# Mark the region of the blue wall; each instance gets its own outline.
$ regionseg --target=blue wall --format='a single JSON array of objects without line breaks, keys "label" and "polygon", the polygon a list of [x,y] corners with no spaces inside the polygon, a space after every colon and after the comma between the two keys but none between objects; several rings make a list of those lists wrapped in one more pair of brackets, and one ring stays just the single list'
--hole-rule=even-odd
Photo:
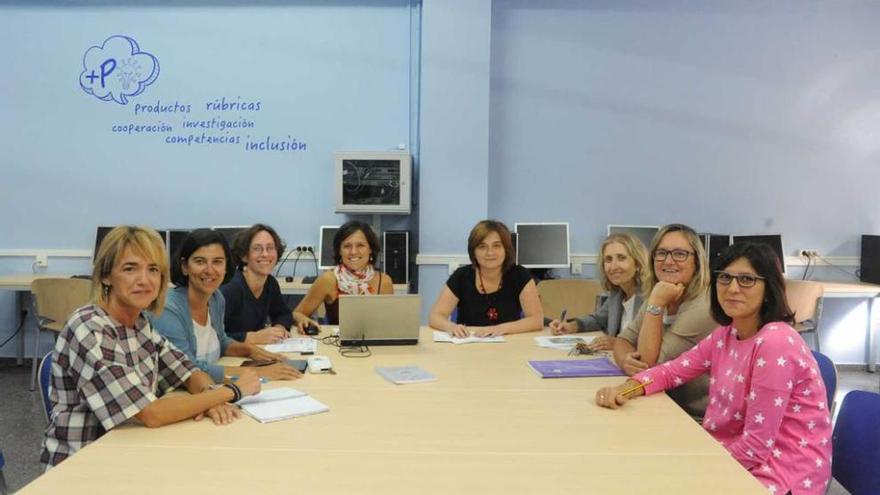
[{"label": "blue wall", "polygon": [[[0,43],[18,48],[1,55],[11,77],[0,79],[0,138],[4,143],[4,179],[0,186],[0,250],[16,248],[90,249],[93,225],[126,221],[173,227],[265,221],[277,225],[291,243],[315,242],[318,225],[342,221],[332,210],[330,152],[345,148],[387,149],[401,144],[418,151],[418,221],[383,220],[383,224],[417,225],[421,255],[464,255],[467,232],[477,220],[490,216],[507,221],[569,221],[573,253],[594,254],[608,224],[659,224],[681,220],[701,230],[729,233],[782,232],[788,256],[803,247],[851,260],[859,255],[858,235],[880,231],[880,204],[874,198],[880,142],[880,54],[880,5],[871,2],[757,1],[629,1],[423,0],[420,23],[409,20],[413,10],[407,1],[261,2],[245,8],[232,1],[189,1],[182,7],[156,0],[141,8],[118,8],[104,4],[0,2]],[[138,99],[204,101],[221,96],[254,97],[266,102],[258,117],[260,135],[294,136],[308,144],[304,153],[261,153],[206,147],[175,148],[156,143],[152,136],[117,136],[107,130],[113,123],[133,121],[130,108],[86,96],[77,83],[84,50],[113,34],[128,34],[159,58],[163,73]],[[448,274],[445,265],[421,265],[419,283],[426,314]],[[828,329],[858,320],[864,305],[837,300],[830,304]],[[0,293],[0,340],[12,325],[11,295]],[[817,269],[814,278],[852,280],[854,267]],[[32,259],[0,258],[1,272],[29,272]],[[840,350],[843,362],[859,360],[858,346]],[[66,270],[64,260],[51,260],[51,269]]]}]

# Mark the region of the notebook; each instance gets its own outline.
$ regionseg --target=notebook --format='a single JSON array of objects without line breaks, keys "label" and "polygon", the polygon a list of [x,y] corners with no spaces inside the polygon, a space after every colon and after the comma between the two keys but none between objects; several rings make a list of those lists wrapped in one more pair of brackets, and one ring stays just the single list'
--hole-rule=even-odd
[{"label": "notebook", "polygon": [[261,391],[258,395],[243,398],[237,403],[245,413],[261,423],[266,423],[330,411],[328,407],[305,393],[297,390],[285,387]]},{"label": "notebook", "polygon": [[621,376],[625,376],[623,371],[607,357],[590,359],[550,360],[532,361],[528,361],[528,365],[540,376],[544,378],[587,377]]},{"label": "notebook", "polygon": [[344,346],[359,345],[412,345],[418,343],[421,315],[421,299],[419,295],[398,295],[343,295],[339,297],[339,316],[340,344]]},{"label": "notebook", "polygon": [[411,365],[409,366],[387,367],[376,367],[375,370],[378,374],[387,380],[395,384],[407,384],[428,382],[437,380],[434,375],[418,366]]},{"label": "notebook", "polygon": [[480,337],[473,335],[463,338],[459,337],[454,337],[447,332],[434,330],[433,333],[433,341],[435,342],[459,344],[482,343],[496,343],[505,342],[504,336]]}]

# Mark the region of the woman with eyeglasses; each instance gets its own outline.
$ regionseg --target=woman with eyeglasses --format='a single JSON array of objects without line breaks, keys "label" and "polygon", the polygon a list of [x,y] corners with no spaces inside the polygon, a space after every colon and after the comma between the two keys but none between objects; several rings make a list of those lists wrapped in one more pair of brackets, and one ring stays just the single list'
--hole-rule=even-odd
[{"label": "woman with eyeglasses", "polygon": [[599,277],[602,286],[609,294],[603,303],[593,314],[563,322],[555,319],[548,325],[554,335],[592,331],[601,331],[606,334],[594,338],[589,345],[590,350],[611,350],[621,328],[627,326],[634,318],[642,303],[640,289],[647,286],[651,271],[648,266],[646,249],[639,239],[628,233],[610,234],[603,242],[600,250],[602,262],[599,266]]},{"label": "woman with eyeglasses", "polygon": [[284,356],[269,352],[256,345],[234,341],[225,333],[225,298],[218,288],[231,277],[234,270],[231,250],[222,234],[210,229],[196,229],[183,239],[171,265],[171,280],[177,286],[168,291],[164,312],[151,318],[154,327],[215,381],[221,384],[228,375],[238,376],[243,371],[243,367],[218,365],[217,361],[221,356],[246,357],[271,364],[253,368],[260,377],[277,380],[289,380],[301,377],[301,373],[294,368],[283,363]]},{"label": "woman with eyeglasses", "polygon": [[263,224],[256,224],[236,234],[233,242],[232,251],[238,268],[231,280],[220,288],[226,300],[225,317],[225,327],[227,335],[238,341],[253,344],[269,344],[278,342],[289,337],[288,331],[294,323],[292,313],[284,301],[279,284],[272,274],[278,260],[279,254],[284,252],[286,246],[273,228]]},{"label": "woman with eyeglasses", "polygon": [[319,327],[318,323],[310,317],[323,302],[325,307],[327,322],[332,325],[338,325],[339,317],[339,295],[393,294],[393,281],[389,275],[373,268],[381,249],[381,245],[377,236],[370,225],[362,221],[353,220],[342,225],[334,236],[333,243],[334,258],[336,267],[323,273],[311,286],[308,292],[295,309],[293,315],[299,332],[303,334],[307,326],[313,325]]},{"label": "woman with eyeglasses", "polygon": [[[510,232],[506,225],[497,220],[484,220],[477,223],[471,231],[468,240],[468,253],[472,264],[459,268],[449,277],[429,315],[429,325],[435,329],[445,331],[456,337],[464,338],[472,335],[486,337],[541,330],[543,326],[543,312],[535,284],[526,268],[516,264]],[[456,321],[449,320],[452,312],[457,309]]]},{"label": "woman with eyeglasses", "polygon": [[755,243],[740,243],[727,248],[716,261],[711,288],[711,312],[716,321],[721,325],[695,347],[669,362],[638,373],[621,386],[603,388],[596,393],[597,405],[616,409],[641,394],[651,394],[672,388],[706,374],[710,375],[709,402],[702,425],[730,454],[772,493],[823,495],[830,479],[832,425],[825,387],[816,361],[802,339],[792,327],[794,315],[786,302],[784,283],[777,256],[768,245]]},{"label": "woman with eyeglasses", "polygon": [[[645,289],[646,301],[634,320],[622,330],[614,344],[613,352],[615,360],[627,375],[631,376],[652,366],[675,358],[695,345],[716,327],[709,310],[708,286],[710,278],[705,251],[695,231],[686,225],[671,224],[661,228],[653,239],[650,254],[653,261],[650,280]],[[706,379],[699,379],[669,392],[670,396],[692,416],[701,417],[706,408],[708,383]]]}]

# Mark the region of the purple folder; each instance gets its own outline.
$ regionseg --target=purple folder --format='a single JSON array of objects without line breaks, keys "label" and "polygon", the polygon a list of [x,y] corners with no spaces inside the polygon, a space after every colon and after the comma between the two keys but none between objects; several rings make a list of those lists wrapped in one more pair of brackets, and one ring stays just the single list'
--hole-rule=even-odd
[{"label": "purple folder", "polygon": [[529,366],[543,378],[588,377],[619,376],[625,376],[624,372],[619,368],[607,357],[590,359],[550,360],[532,361],[528,361]]}]

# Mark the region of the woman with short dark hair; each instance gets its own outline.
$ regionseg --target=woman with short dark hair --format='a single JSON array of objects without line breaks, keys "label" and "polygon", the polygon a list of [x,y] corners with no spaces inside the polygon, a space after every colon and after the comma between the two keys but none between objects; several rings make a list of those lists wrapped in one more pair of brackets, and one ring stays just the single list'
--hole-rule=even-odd
[{"label": "woman with short dark hair", "polygon": [[221,356],[248,357],[273,364],[254,368],[259,376],[270,379],[294,379],[302,376],[297,370],[281,362],[284,358],[280,354],[271,353],[253,344],[238,342],[227,336],[224,328],[225,308],[225,299],[219,288],[233,273],[231,251],[223,235],[210,229],[198,229],[187,235],[183,240],[171,264],[172,281],[177,286],[168,292],[165,308],[161,315],[152,317],[153,326],[183,352],[202,370],[209,374],[215,382],[223,382],[226,376],[240,374],[243,370],[237,366],[223,366],[215,363]]},{"label": "woman with short dark hair", "polygon": [[280,256],[285,250],[284,242],[272,227],[264,224],[256,224],[236,234],[232,248],[234,260],[238,268],[230,281],[220,288],[226,300],[226,306],[224,322],[227,335],[238,341],[253,344],[268,344],[278,342],[289,337],[288,331],[293,324],[292,314],[281,293],[279,284],[272,273]]},{"label": "woman with short dark hair", "polygon": [[[468,253],[471,263],[456,270],[449,278],[429,315],[430,326],[438,330],[446,331],[456,337],[466,337],[472,334],[483,337],[542,330],[543,326],[543,312],[535,284],[528,270],[516,263],[510,231],[504,223],[496,220],[484,220],[473,226],[468,239]],[[450,321],[450,315],[457,308],[457,322]]]},{"label": "woman with short dark hair", "polygon": [[393,281],[388,274],[375,269],[375,264],[382,247],[378,238],[370,225],[362,221],[352,220],[342,225],[334,235],[333,244],[335,267],[321,274],[312,285],[307,293],[294,310],[294,319],[301,334],[310,325],[319,326],[311,317],[321,304],[324,304],[327,320],[330,325],[337,325],[339,320],[338,307],[338,300],[341,295],[393,294]]},{"label": "woman with short dark hair", "polygon": [[744,467],[773,493],[823,495],[830,477],[832,425],[825,387],[815,360],[800,336],[791,326],[794,316],[786,302],[783,278],[775,252],[766,244],[742,243],[731,246],[716,259],[712,280],[712,314],[721,326],[691,349],[675,359],[637,374],[621,386],[603,388],[596,393],[597,405],[616,409],[632,398],[673,388],[704,374],[710,374],[709,402],[702,425]]}]

